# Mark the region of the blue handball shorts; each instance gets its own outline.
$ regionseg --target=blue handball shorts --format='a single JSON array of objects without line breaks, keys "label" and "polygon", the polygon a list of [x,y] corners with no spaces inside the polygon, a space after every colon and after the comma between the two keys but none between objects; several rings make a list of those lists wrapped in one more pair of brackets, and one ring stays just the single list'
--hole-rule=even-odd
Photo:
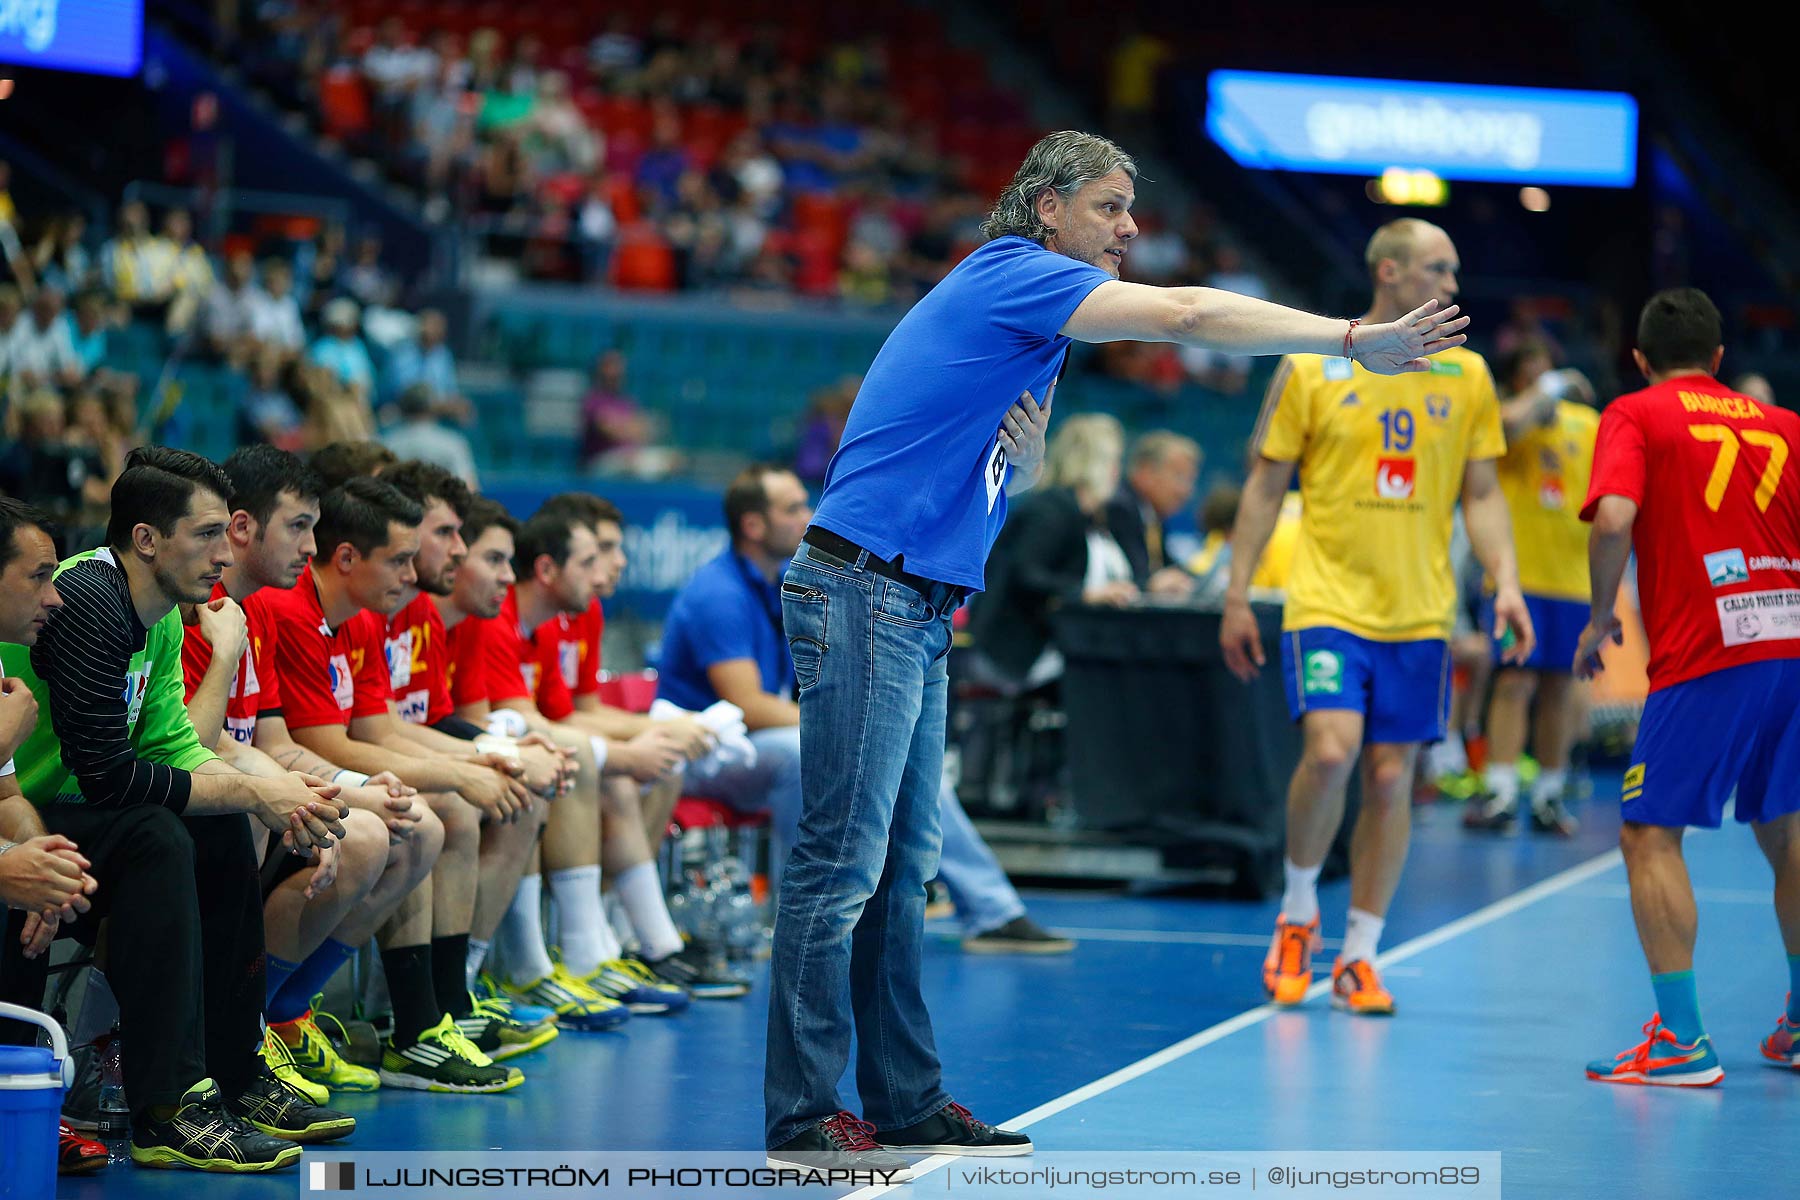
[{"label": "blue handball shorts", "polygon": [[1741,823],[1761,823],[1800,810],[1800,715],[1794,699],[1800,695],[1800,659],[1777,659],[1718,670],[1650,693],[1646,702],[1622,792],[1622,819],[1647,825],[1720,827],[1726,801],[1736,789],[1735,818]]},{"label": "blue handball shorts", "polygon": [[[1588,623],[1591,607],[1588,602],[1562,599],[1526,594],[1525,599],[1537,641],[1532,653],[1521,666],[1529,670],[1567,674],[1572,673],[1574,656],[1582,633]],[[1490,636],[1493,662],[1499,666],[1504,651],[1500,640],[1491,636],[1495,627],[1494,597],[1487,595],[1481,600],[1480,619],[1482,631]]]},{"label": "blue handball shorts", "polygon": [[1282,666],[1290,713],[1297,722],[1308,712],[1331,709],[1359,711],[1365,718],[1364,743],[1398,744],[1435,742],[1444,738],[1451,696],[1449,643],[1442,639],[1395,642],[1375,642],[1333,627],[1315,627],[1282,634]]}]

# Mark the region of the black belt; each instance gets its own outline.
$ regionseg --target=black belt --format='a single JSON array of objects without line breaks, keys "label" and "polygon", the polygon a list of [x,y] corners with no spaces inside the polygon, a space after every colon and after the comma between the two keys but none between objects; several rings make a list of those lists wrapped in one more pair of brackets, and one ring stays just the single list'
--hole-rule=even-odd
[{"label": "black belt", "polygon": [[967,589],[945,584],[907,571],[903,567],[904,556],[899,556],[892,562],[879,558],[865,548],[835,533],[817,526],[810,526],[802,537],[805,543],[843,561],[846,565],[854,567],[860,557],[866,555],[863,564],[870,571],[901,583],[930,598],[936,590],[945,590],[956,594],[958,600],[967,594]]}]

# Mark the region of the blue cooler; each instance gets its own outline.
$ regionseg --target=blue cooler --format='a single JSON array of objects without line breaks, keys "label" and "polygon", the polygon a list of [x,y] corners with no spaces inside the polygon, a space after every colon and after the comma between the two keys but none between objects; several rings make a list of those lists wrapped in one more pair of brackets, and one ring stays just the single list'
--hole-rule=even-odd
[{"label": "blue cooler", "polygon": [[58,1023],[40,1012],[0,1002],[0,1017],[15,1019],[48,1029],[53,1048],[0,1046],[0,1164],[0,1200],[51,1200],[55,1195],[59,1118],[66,1077],[74,1072],[65,1037]]}]

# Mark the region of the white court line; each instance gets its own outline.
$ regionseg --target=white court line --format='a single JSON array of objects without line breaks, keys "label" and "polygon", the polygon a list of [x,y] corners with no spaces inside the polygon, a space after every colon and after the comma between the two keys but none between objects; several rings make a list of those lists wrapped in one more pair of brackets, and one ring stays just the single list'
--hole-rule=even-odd
[{"label": "white court line", "polygon": [[[1457,937],[1482,927],[1621,865],[1622,853],[1612,850],[1579,864],[1379,955],[1377,961],[1383,967],[1402,962]],[[1265,1004],[1242,1013],[1000,1124],[1009,1129],[1022,1129],[1132,1081],[1241,1030],[1257,1025],[1284,1010]],[[961,1156],[939,1154],[912,1165],[912,1183],[924,1175],[957,1162],[969,1161]],[[872,1200],[906,1183],[866,1187],[848,1194],[843,1200]],[[1315,983],[1305,995],[1308,1002],[1330,990],[1328,977]]]},{"label": "white court line", "polygon": [[[1058,924],[1052,928],[1055,934],[1080,940],[1227,946],[1266,949],[1270,943],[1270,935],[1219,933],[1180,931],[1069,927]],[[1339,940],[1322,938],[1325,948],[1336,948],[1342,944]]]}]

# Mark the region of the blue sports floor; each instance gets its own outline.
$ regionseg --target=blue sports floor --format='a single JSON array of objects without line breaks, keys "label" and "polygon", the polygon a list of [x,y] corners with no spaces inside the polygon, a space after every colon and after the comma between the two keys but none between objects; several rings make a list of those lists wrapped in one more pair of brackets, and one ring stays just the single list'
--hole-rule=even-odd
[{"label": "blue sports floor", "polygon": [[[1073,957],[1037,959],[962,955],[949,925],[928,952],[926,983],[950,1090],[979,1115],[997,1124],[1023,1115],[1040,1149],[1291,1150],[1500,1150],[1506,1197],[1790,1197],[1796,1194],[1790,1146],[1800,1122],[1800,1073],[1767,1066],[1756,1049],[1778,1014],[1787,979],[1769,898],[1771,877],[1747,829],[1689,833],[1689,859],[1701,899],[1699,973],[1703,1011],[1728,1075],[1715,1090],[1619,1088],[1586,1081],[1583,1063],[1630,1047],[1653,1007],[1615,852],[1617,776],[1599,780],[1578,839],[1477,839],[1462,833],[1456,808],[1421,808],[1409,868],[1384,936],[1385,976],[1400,1008],[1391,1022],[1335,1014],[1322,996],[1297,1013],[1263,1008],[1259,972],[1275,904],[1077,894],[1029,894],[1033,916],[1082,939]],[[703,1003],[679,1018],[639,1018],[621,1035],[565,1035],[543,1052],[517,1060],[528,1082],[506,1097],[435,1097],[406,1092],[342,1098],[362,1127],[339,1149],[753,1149],[759,1147],[764,993],[743,1001]],[[63,1182],[57,1194],[82,1200],[228,1195],[256,1200],[295,1195],[295,1175],[243,1180],[121,1167],[89,1180]],[[1324,887],[1325,936],[1341,935],[1347,884]],[[896,1197],[944,1185],[927,1174]]]}]

